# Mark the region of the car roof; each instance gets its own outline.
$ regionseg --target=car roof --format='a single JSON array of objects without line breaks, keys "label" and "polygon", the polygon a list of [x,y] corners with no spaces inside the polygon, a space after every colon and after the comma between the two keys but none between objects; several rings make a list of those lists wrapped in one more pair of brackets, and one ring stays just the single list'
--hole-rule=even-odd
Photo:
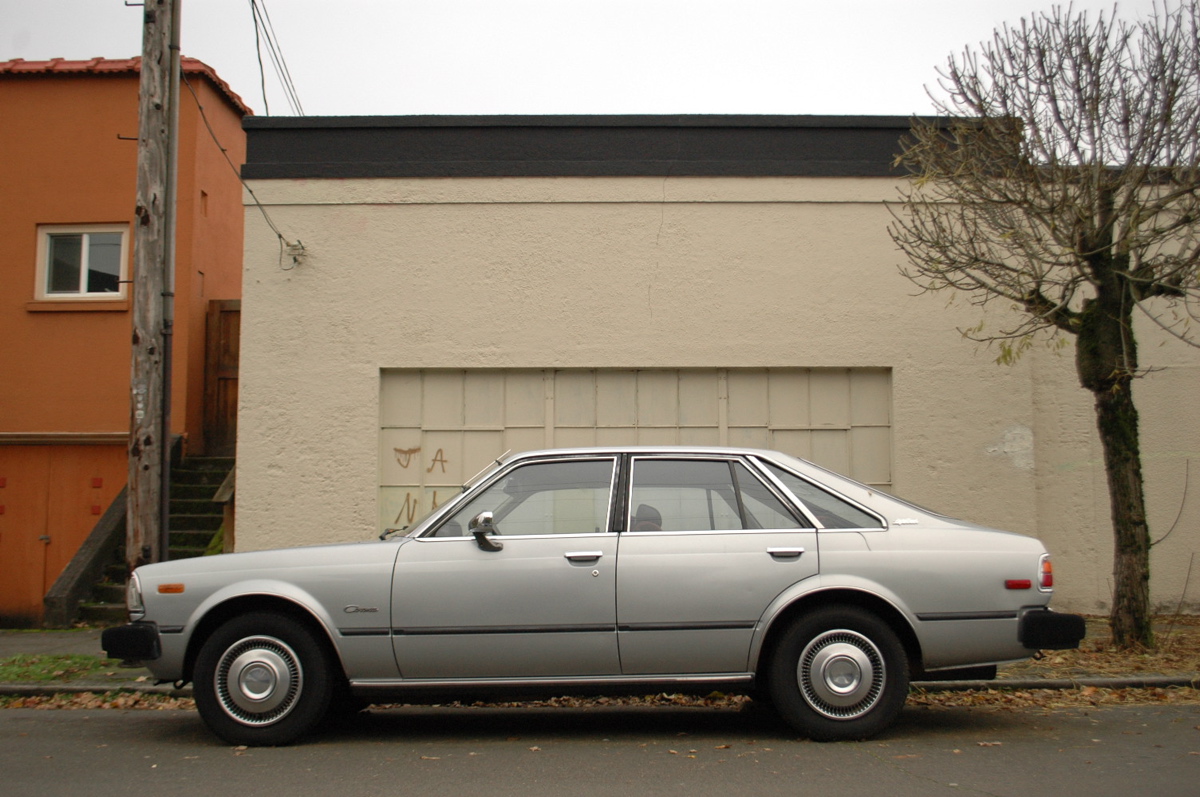
[{"label": "car roof", "polygon": [[561,448],[525,451],[503,455],[497,462],[506,463],[519,459],[579,455],[599,455],[663,453],[668,454],[712,454],[725,456],[736,455],[756,455],[774,459],[782,457],[795,460],[799,458],[776,451],[764,449],[722,446],[638,445],[608,446]]}]

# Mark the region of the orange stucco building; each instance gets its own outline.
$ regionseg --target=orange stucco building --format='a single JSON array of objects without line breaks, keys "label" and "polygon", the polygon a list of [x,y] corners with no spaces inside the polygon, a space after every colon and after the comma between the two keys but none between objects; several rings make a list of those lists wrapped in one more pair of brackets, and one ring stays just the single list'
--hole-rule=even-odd
[{"label": "orange stucco building", "polygon": [[[42,597],[127,480],[127,436],[130,425],[131,289],[137,169],[139,58],[0,62],[0,277],[7,289],[0,294],[0,625],[37,625],[42,614]],[[204,452],[205,323],[210,301],[240,298],[243,227],[242,191],[237,172],[246,157],[241,118],[251,112],[209,66],[185,57],[180,103],[172,426],[192,454]]]}]

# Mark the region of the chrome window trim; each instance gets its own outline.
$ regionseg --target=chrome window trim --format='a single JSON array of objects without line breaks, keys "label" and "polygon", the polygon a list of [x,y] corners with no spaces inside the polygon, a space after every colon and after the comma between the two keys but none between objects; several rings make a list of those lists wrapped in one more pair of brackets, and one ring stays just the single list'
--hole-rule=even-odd
[{"label": "chrome window trim", "polygon": [[614,453],[603,453],[585,454],[581,453],[558,456],[537,456],[526,459],[518,458],[507,461],[488,478],[469,487],[425,520],[423,528],[415,529],[407,535],[422,540],[437,539],[442,541],[470,539],[472,535],[438,538],[433,536],[461,504],[468,502],[519,467],[557,462],[609,461],[613,467],[610,478],[609,497],[603,531],[584,534],[500,535],[508,539],[537,539],[581,537],[594,538],[601,534],[610,533],[612,528],[612,503],[617,484],[617,467],[619,463],[619,455]]},{"label": "chrome window trim", "polygon": [[816,526],[819,530],[836,532],[885,531],[890,528],[886,519],[876,511],[824,485],[820,485],[803,475],[777,461],[763,462],[758,456],[750,455],[747,458],[756,464],[772,483],[785,492],[796,507],[804,510],[806,517],[810,514],[806,504],[789,490],[773,473],[769,464],[795,476],[816,489],[826,493],[877,519],[881,524],[877,527],[865,527],[826,529],[822,523]]},{"label": "chrome window trim", "polygon": [[[610,536],[615,533],[609,529],[601,532],[581,533],[529,535],[531,534],[515,535],[502,534],[497,535],[502,541],[562,539],[561,540],[579,539],[586,540],[595,540],[603,536]],[[474,539],[470,534],[456,537],[435,537],[427,536],[417,537],[418,541],[426,543],[442,543],[458,541],[469,541],[474,543]]]},{"label": "chrome window trim", "polygon": [[780,534],[813,532],[815,528],[794,527],[796,528],[772,529],[730,529],[683,531],[653,531],[621,532],[642,537],[696,536],[701,535],[707,536],[720,535],[776,535]]},{"label": "chrome window trim", "polygon": [[[740,453],[719,454],[698,452],[686,452],[657,451],[645,453],[629,452],[628,483],[625,487],[625,514],[622,533],[645,535],[664,535],[772,533],[809,531],[819,528],[817,525],[767,529],[731,529],[680,531],[630,531],[633,516],[632,495],[634,474],[637,460],[678,460],[719,462],[727,464],[740,464],[768,490],[793,517],[798,522],[814,522],[807,514],[800,512],[789,492],[781,492],[774,483],[763,479],[760,472],[751,465],[753,458]],[[731,485],[735,490],[740,505],[742,489],[736,479],[736,471],[730,469]]]}]

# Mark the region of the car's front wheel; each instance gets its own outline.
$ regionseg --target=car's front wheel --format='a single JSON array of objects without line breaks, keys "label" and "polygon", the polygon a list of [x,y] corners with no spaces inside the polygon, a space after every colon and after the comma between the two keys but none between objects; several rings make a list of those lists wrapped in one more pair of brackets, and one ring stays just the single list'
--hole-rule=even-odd
[{"label": "car's front wheel", "polygon": [[908,668],[904,649],[891,627],[865,610],[850,606],[824,608],[801,617],[786,630],[769,662],[769,688],[773,704],[785,721],[816,742],[866,738],[877,734],[893,722],[908,696]]},{"label": "car's front wheel", "polygon": [[194,695],[201,718],[216,735],[230,744],[245,745],[282,745],[290,743],[312,729],[327,712],[333,691],[333,679],[328,657],[320,642],[309,628],[291,617],[273,612],[256,612],[231,619],[217,629],[204,644],[196,660],[194,679]]}]

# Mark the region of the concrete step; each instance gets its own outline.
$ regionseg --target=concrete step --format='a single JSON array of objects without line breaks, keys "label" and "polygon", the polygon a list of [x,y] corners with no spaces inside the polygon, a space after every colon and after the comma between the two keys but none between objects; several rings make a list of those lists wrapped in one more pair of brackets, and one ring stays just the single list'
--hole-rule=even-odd
[{"label": "concrete step", "polygon": [[171,560],[176,560],[201,557],[205,555],[207,547],[180,547],[172,546],[169,551]]},{"label": "concrete step", "polygon": [[172,535],[180,532],[197,531],[208,531],[215,532],[223,524],[223,514],[207,515],[197,515],[193,514],[183,515],[173,515],[169,519],[169,528]]},{"label": "concrete step", "polygon": [[171,475],[172,487],[178,486],[201,485],[211,485],[214,490],[221,485],[227,475],[228,471],[190,469],[185,467],[172,468]]},{"label": "concrete step", "polygon": [[79,608],[79,619],[87,623],[95,625],[119,625],[127,621],[128,615],[124,602],[119,603],[102,603],[98,602],[82,603]]},{"label": "concrete step", "polygon": [[222,504],[215,503],[209,498],[194,499],[179,497],[172,494],[169,506],[170,516],[185,515],[223,515],[224,508]]},{"label": "concrete step", "polygon": [[116,582],[103,582],[94,586],[92,593],[92,598],[95,603],[114,604],[124,604],[126,588],[124,583]]}]

